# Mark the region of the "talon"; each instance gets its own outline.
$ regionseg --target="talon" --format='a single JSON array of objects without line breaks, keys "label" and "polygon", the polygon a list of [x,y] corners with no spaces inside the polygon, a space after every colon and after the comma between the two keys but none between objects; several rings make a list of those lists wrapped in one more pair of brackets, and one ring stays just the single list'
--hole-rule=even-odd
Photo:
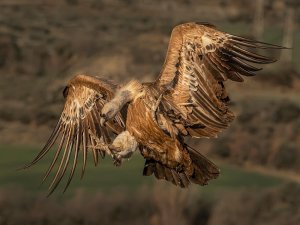
[{"label": "talon", "polygon": [[113,154],[112,156],[113,160],[113,164],[116,166],[120,166],[122,162],[122,159],[118,157],[118,156]]},{"label": "talon", "polygon": [[105,117],[103,117],[101,116],[100,120],[100,124],[103,128],[104,125],[105,127],[106,121]]},{"label": "talon", "polygon": [[118,151],[119,152],[111,143],[108,147],[110,151],[113,161],[113,164],[116,166],[120,166],[122,161],[122,159],[120,155],[118,155]]},{"label": "talon", "polygon": [[121,166],[121,160],[115,160],[113,163],[114,165],[118,167]]}]

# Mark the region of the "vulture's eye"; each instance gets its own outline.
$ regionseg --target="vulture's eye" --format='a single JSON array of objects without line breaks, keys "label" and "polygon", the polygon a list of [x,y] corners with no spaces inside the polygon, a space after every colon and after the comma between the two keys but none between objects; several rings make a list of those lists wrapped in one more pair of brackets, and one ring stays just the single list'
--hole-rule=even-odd
[{"label": "vulture's eye", "polygon": [[63,91],[63,95],[65,99],[66,98],[68,94],[69,88],[70,87],[66,86]]}]

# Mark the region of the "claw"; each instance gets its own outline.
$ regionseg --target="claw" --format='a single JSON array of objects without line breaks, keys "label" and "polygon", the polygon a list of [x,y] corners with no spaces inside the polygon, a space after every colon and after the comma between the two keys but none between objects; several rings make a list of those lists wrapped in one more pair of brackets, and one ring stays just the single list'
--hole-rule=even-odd
[{"label": "claw", "polygon": [[104,117],[101,117],[100,120],[100,124],[102,127],[105,126],[106,121]]},{"label": "claw", "polygon": [[122,157],[117,153],[119,152],[111,143],[108,147],[110,154],[113,160],[113,164],[116,166],[120,166],[122,162]]},{"label": "claw", "polygon": [[115,155],[113,155],[113,164],[116,166],[120,166],[122,162],[122,159]]}]

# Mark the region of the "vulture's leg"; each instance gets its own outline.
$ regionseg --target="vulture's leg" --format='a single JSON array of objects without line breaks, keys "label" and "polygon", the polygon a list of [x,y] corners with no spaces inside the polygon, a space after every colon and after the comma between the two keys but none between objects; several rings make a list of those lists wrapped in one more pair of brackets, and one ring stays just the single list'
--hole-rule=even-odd
[{"label": "vulture's leg", "polygon": [[102,126],[103,126],[105,122],[114,118],[119,111],[120,113],[120,111],[126,103],[130,102],[135,99],[142,94],[143,88],[142,84],[141,84],[137,81],[133,80],[118,90],[115,95],[113,99],[105,104],[102,109],[101,112],[101,118],[100,122]]},{"label": "vulture's leg", "polygon": [[138,147],[138,143],[132,135],[127,131],[124,131],[118,135],[114,140],[113,142],[109,147],[110,150],[113,156],[114,162],[117,166],[121,164],[122,160],[122,159],[126,159],[130,158],[133,153],[137,148]]}]

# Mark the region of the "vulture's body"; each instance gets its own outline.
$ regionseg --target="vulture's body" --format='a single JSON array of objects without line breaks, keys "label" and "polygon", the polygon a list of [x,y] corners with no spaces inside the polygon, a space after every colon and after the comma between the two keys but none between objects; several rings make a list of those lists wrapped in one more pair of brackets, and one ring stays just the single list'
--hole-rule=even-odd
[{"label": "vulture's body", "polygon": [[69,83],[64,91],[66,101],[64,109],[59,121],[49,140],[43,149],[28,167],[40,160],[51,148],[61,134],[61,140],[53,160],[45,176],[45,179],[53,168],[62,152],[61,160],[50,188],[50,194],[57,187],[69,166],[71,156],[73,160],[66,188],[69,184],[75,171],[78,159],[82,152],[83,166],[83,173],[86,163],[87,153],[90,149],[93,153],[95,164],[97,164],[99,153],[103,158],[106,153],[112,156],[116,165],[120,165],[123,158],[128,158],[138,149],[146,160],[143,175],[149,175],[154,174],[157,179],[164,179],[182,187],[186,187],[192,182],[205,186],[209,180],[218,177],[219,171],[216,166],[197,151],[189,147],[184,141],[184,136],[214,138],[233,121],[234,116],[228,107],[229,98],[226,92],[223,82],[228,79],[239,82],[243,81],[242,76],[253,76],[259,69],[251,65],[271,63],[276,61],[249,51],[249,48],[266,48],[279,49],[283,47],[251,40],[221,32],[211,25],[205,24],[187,23],[178,26],[173,29],[165,62],[160,74],[154,83],[141,83],[134,80],[123,86],[119,86],[100,78],[83,75],[76,76]]}]

